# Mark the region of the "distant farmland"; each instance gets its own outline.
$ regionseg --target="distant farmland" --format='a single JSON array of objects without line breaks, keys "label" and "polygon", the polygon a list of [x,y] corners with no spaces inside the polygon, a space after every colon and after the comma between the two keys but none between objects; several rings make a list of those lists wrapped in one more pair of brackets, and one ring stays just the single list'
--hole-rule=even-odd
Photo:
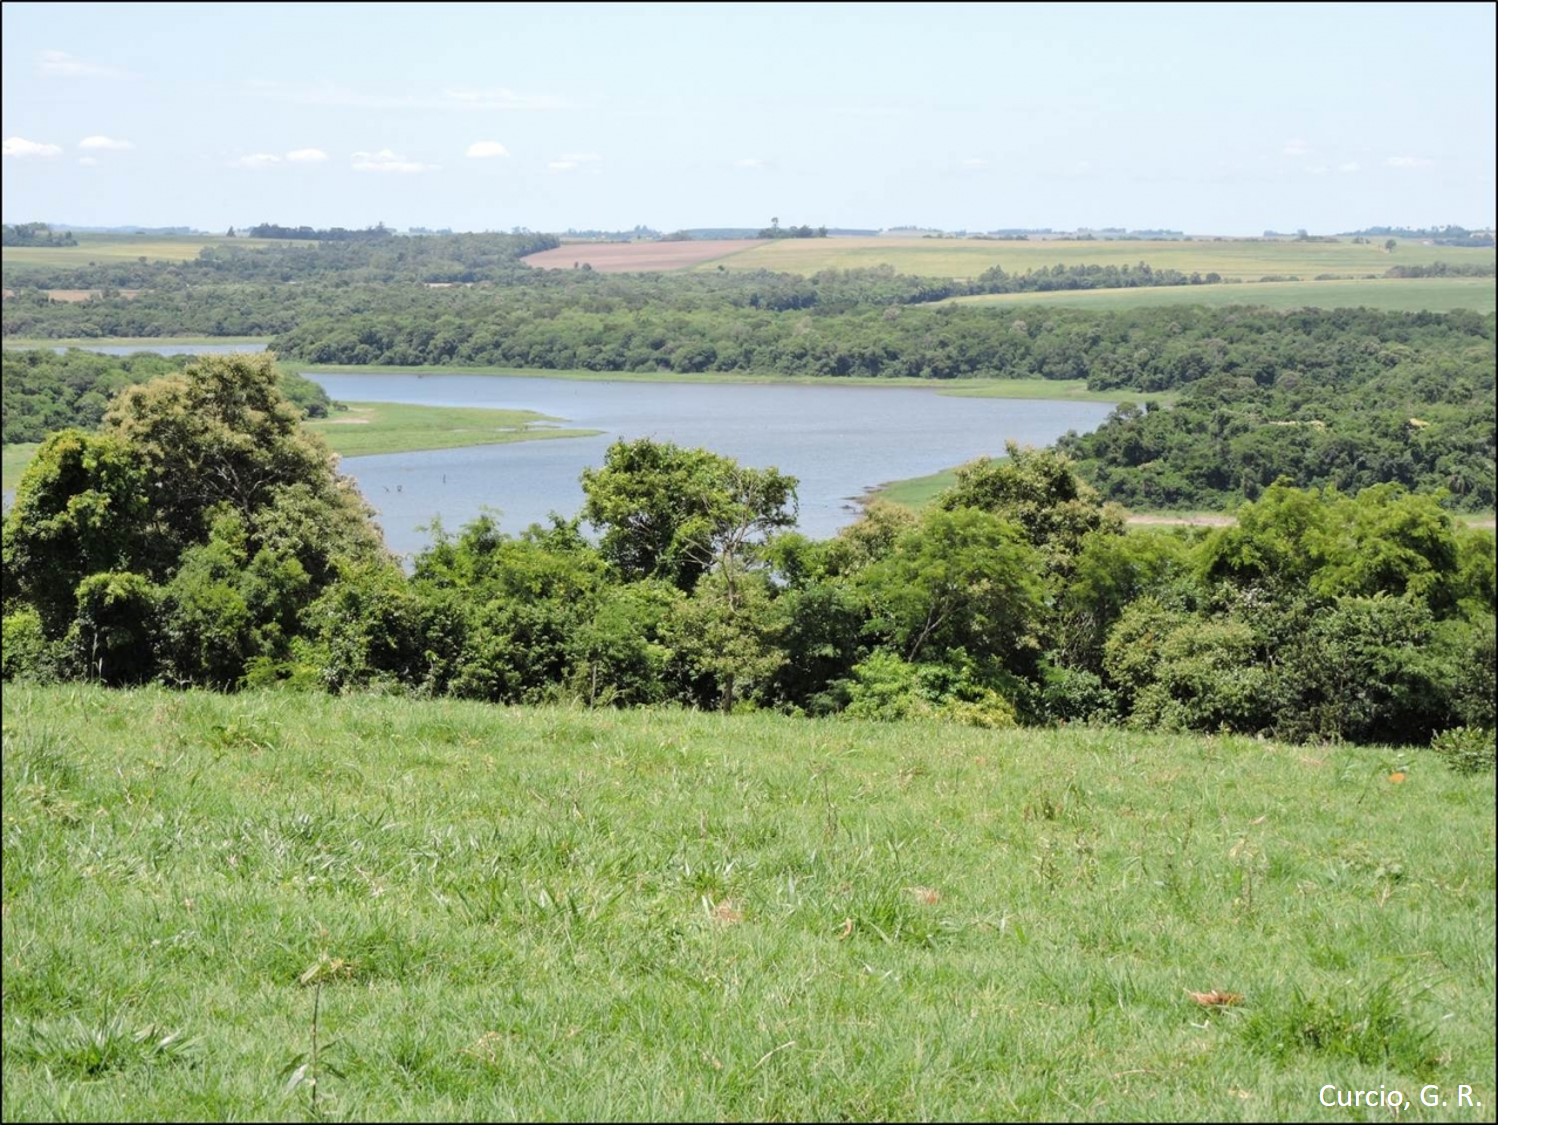
[{"label": "distant farmland", "polygon": [[1400,241],[1390,254],[1379,244],[1248,240],[1138,241],[1014,241],[878,237],[866,238],[789,239],[771,242],[722,242],[742,249],[699,264],[699,269],[714,269],[719,263],[732,270],[764,268],[807,275],[827,268],[846,269],[891,265],[896,271],[932,277],[973,278],[996,265],[1009,272],[1022,272],[1062,264],[1132,265],[1142,261],[1153,268],[1208,273],[1252,283],[1263,276],[1300,276],[1305,282],[1324,272],[1349,276],[1380,275],[1393,265],[1425,265],[1440,261],[1455,265],[1496,263],[1495,249],[1445,247]]},{"label": "distant farmland", "polygon": [[1282,311],[1307,307],[1332,308],[1361,306],[1385,310],[1443,312],[1464,309],[1485,313],[1496,310],[1497,277],[1449,277],[1445,278],[1347,280],[1258,283],[1170,287],[1095,289],[1083,291],[1052,291],[963,297],[939,302],[1000,306],[1049,305],[1098,310],[1125,310],[1141,307],[1187,304],[1207,306],[1254,305]]},{"label": "distant farmland", "polygon": [[765,242],[753,240],[718,240],[714,241],[658,241],[627,243],[613,242],[573,243],[525,257],[525,262],[536,267],[552,269],[570,269],[585,263],[596,272],[626,272],[661,271],[693,267],[706,261],[716,261],[754,249]]},{"label": "distant farmland", "polygon": [[78,245],[59,247],[4,247],[0,252],[0,260],[6,265],[25,266],[76,267],[98,262],[144,259],[153,260],[193,260],[204,247],[256,247],[274,244],[292,244],[305,242],[276,241],[211,235],[181,235],[169,236],[77,233]]}]

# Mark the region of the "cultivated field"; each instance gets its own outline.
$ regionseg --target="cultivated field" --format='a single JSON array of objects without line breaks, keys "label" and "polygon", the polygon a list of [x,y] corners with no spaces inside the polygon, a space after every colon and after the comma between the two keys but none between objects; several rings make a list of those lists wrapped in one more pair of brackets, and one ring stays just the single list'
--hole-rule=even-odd
[{"label": "cultivated field", "polygon": [[1205,306],[1252,305],[1281,310],[1309,307],[1328,308],[1361,306],[1386,310],[1444,312],[1463,309],[1486,313],[1497,309],[1497,277],[1447,277],[1441,278],[1350,280],[1284,282],[1022,293],[964,297],[940,302],[1005,306],[1042,304],[1097,310],[1126,310],[1142,307],[1193,304]]},{"label": "cultivated field", "polygon": [[633,243],[605,242],[563,244],[560,248],[535,253],[524,258],[526,263],[539,268],[567,269],[586,264],[596,272],[626,272],[661,271],[686,268],[727,257],[755,248],[764,242],[750,240],[717,240],[719,241],[637,242]]},{"label": "cultivated field", "polygon": [[934,277],[972,278],[997,265],[1011,273],[1062,264],[1132,265],[1142,261],[1154,268],[1218,274],[1247,281],[1266,275],[1297,275],[1306,280],[1323,273],[1379,275],[1395,264],[1419,265],[1442,261],[1452,264],[1490,264],[1496,261],[1496,250],[1432,246],[1402,240],[1390,254],[1378,244],[1245,240],[1146,241],[1009,241],[873,237],[866,238],[790,239],[764,243],[698,266],[713,271],[719,262],[731,269],[767,268],[806,275],[827,268],[845,269],[890,264],[896,271]]},{"label": "cultivated field", "polygon": [[[1273,1121],[1496,1119],[1495,779],[1452,773],[1429,751],[1289,747],[1246,739],[1161,736],[1085,729],[1040,732],[662,711],[593,711],[264,692],[237,695],[16,686],[4,689],[3,1120],[9,1121],[813,1121]],[[1321,1105],[1323,1084],[1403,1092],[1409,1110]],[[1427,1084],[1439,1085],[1443,1107],[1419,1101]],[[1478,1107],[1454,1107],[1459,1083]]]},{"label": "cultivated field", "polygon": [[150,260],[194,260],[203,248],[232,246],[255,247],[273,244],[291,244],[295,242],[226,237],[213,235],[195,236],[164,236],[76,233],[78,245],[63,247],[5,247],[0,250],[0,261],[7,265],[34,265],[64,267],[84,266],[90,263],[144,258]]}]

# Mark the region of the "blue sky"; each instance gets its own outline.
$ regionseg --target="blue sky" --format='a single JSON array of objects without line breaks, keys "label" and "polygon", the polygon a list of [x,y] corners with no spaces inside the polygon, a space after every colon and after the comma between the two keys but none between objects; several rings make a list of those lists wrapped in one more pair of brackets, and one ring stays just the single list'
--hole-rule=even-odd
[{"label": "blue sky", "polygon": [[202,5],[5,3],[3,10],[3,208],[6,221],[242,227],[256,223],[560,229],[786,224],[874,227],[915,224],[955,229],[1102,226],[1173,228],[1195,233],[1330,232],[1371,225],[1496,222],[1496,7],[1487,4],[1161,5]]}]

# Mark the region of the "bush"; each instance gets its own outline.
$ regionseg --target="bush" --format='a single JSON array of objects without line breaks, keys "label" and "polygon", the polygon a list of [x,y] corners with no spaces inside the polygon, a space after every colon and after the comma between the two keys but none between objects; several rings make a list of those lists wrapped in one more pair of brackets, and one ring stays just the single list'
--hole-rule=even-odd
[{"label": "bush", "polygon": [[1497,734],[1495,730],[1466,726],[1461,726],[1436,734],[1432,742],[1432,747],[1452,770],[1461,773],[1472,774],[1497,769]]}]

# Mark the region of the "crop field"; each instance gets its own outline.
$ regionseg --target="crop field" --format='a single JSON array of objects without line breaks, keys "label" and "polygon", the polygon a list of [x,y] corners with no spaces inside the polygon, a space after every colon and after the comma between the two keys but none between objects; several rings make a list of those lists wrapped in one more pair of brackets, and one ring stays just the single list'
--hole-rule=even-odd
[{"label": "crop field", "polygon": [[91,263],[144,258],[150,260],[194,260],[203,248],[228,246],[255,247],[273,244],[289,244],[293,242],[205,235],[201,236],[165,236],[80,233],[77,246],[53,247],[4,247],[0,252],[0,261],[6,265],[27,266],[76,267]]},{"label": "crop field", "polygon": [[390,403],[357,403],[335,412],[326,419],[308,424],[322,434],[334,452],[347,457],[594,435],[594,430],[561,428],[558,420],[534,412],[493,409],[425,406]]},{"label": "crop field", "polygon": [[1440,261],[1452,264],[1493,264],[1497,257],[1494,249],[1443,247],[1401,241],[1390,254],[1377,244],[1247,240],[1139,241],[1011,241],[877,237],[859,238],[791,239],[768,242],[700,265],[698,270],[765,268],[808,275],[826,268],[847,269],[891,265],[896,271],[933,277],[973,278],[996,265],[1009,272],[1022,272],[1062,264],[1131,265],[1143,261],[1153,268],[1209,273],[1250,281],[1266,275],[1297,275],[1306,280],[1325,272],[1349,275],[1381,274],[1394,265],[1422,265]]},{"label": "crop field", "polygon": [[569,269],[585,263],[596,272],[627,272],[662,271],[692,267],[709,260],[714,261],[754,248],[764,242],[752,240],[719,240],[715,241],[676,241],[572,243],[526,256],[525,262],[535,267],[553,269]]},{"label": "crop field", "polygon": [[1447,277],[1441,278],[1312,281],[1141,288],[1092,289],[1085,291],[1037,292],[965,297],[941,302],[1005,306],[1022,305],[1048,305],[1096,310],[1127,310],[1143,307],[1195,304],[1203,306],[1249,305],[1281,310],[1304,308],[1366,307],[1387,310],[1444,312],[1464,309],[1487,313],[1497,307],[1497,277]]},{"label": "crop field", "polygon": [[[238,694],[12,685],[3,690],[3,1120],[8,1121],[1150,1121],[1491,1120],[1497,1118],[1495,780],[1451,771],[1432,753],[1078,729],[1031,731],[685,712],[527,708],[266,691]],[[1322,1106],[1323,1084],[1402,1092],[1408,1109]]]}]

